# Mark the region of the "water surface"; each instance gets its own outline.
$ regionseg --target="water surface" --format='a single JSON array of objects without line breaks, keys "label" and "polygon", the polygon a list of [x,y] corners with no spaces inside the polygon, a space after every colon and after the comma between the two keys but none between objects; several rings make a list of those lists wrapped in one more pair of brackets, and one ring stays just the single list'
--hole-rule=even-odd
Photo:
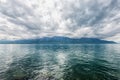
[{"label": "water surface", "polygon": [[102,44],[98,45],[92,44],[66,44],[64,45],[65,44],[58,45],[60,44],[53,45],[55,44],[44,44],[46,45],[40,44],[7,44],[5,45],[0,45],[0,80],[120,80],[120,45],[118,44]]}]

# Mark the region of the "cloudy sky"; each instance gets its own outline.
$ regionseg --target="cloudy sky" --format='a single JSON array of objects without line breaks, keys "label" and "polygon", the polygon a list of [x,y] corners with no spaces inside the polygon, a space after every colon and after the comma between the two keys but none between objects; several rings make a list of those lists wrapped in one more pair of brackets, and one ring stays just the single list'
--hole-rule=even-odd
[{"label": "cloudy sky", "polygon": [[49,36],[62,36],[78,38],[83,37],[96,37],[102,39],[108,40],[112,40],[118,42],[120,42],[120,0],[0,0],[0,40],[7,39],[5,40],[22,39],[37,38]]}]

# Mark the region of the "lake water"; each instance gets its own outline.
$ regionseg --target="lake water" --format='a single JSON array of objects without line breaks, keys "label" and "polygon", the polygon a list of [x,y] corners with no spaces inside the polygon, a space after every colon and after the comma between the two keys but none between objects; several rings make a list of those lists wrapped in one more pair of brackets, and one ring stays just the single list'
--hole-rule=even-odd
[{"label": "lake water", "polygon": [[59,44],[54,45],[54,44],[29,44],[4,44],[6,45],[1,44],[0,47],[0,80],[120,80],[120,45],[118,44],[102,44],[98,45],[92,44],[64,44],[59,45]]}]

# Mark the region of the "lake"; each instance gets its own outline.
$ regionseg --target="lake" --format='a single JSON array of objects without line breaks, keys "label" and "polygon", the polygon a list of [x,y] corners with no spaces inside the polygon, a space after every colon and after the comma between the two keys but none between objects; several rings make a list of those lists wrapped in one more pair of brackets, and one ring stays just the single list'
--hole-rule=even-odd
[{"label": "lake", "polygon": [[118,44],[1,44],[0,47],[0,80],[120,80],[120,45]]}]

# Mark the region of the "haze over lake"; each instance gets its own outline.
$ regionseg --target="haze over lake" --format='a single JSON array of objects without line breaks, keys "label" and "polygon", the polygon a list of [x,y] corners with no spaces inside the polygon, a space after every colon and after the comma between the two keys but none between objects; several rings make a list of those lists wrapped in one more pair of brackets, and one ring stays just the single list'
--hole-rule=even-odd
[{"label": "haze over lake", "polygon": [[91,44],[7,44],[5,45],[1,44],[0,47],[0,80],[120,80],[120,45],[118,44],[97,44],[99,45]]}]

